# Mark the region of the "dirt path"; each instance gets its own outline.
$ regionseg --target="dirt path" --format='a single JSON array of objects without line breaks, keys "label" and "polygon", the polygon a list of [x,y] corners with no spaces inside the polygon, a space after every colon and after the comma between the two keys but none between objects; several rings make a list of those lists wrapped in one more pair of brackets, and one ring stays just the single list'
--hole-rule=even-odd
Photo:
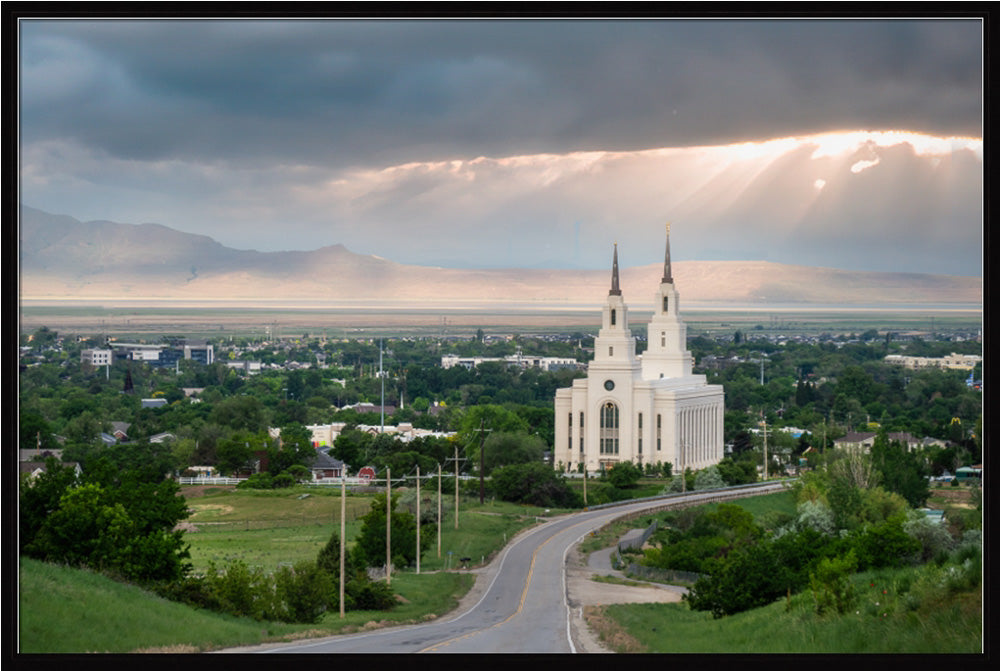
[{"label": "dirt path", "polygon": [[601,643],[597,634],[589,622],[589,618],[600,617],[600,606],[622,603],[656,603],[679,602],[685,590],[679,587],[665,586],[652,583],[637,586],[595,581],[594,576],[607,576],[623,578],[623,574],[611,568],[609,557],[614,548],[607,548],[585,556],[577,545],[571,552],[567,562],[567,596],[570,609],[572,639],[579,653],[607,653],[612,652]]}]

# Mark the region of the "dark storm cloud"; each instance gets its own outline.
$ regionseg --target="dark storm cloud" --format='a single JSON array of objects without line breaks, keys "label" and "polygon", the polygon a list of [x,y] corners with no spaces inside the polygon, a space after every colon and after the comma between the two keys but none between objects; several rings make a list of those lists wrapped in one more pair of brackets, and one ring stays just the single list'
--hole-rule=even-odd
[{"label": "dark storm cloud", "polygon": [[593,149],[626,149],[703,144],[856,127],[901,128],[943,134],[981,134],[981,25],[975,21],[731,21],[250,21],[28,21],[21,24],[22,138],[26,144],[56,138],[126,159],[276,162],[335,166],[388,164],[415,160]]}]

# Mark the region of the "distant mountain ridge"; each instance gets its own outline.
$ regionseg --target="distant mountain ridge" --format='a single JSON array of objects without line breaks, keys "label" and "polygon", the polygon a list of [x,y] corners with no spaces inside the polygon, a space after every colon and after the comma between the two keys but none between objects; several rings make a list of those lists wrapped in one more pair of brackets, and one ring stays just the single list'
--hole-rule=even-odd
[{"label": "distant mountain ridge", "polygon": [[[609,286],[610,270],[590,271],[517,269],[507,270],[450,269],[403,265],[375,256],[355,254],[339,244],[310,251],[262,252],[229,248],[206,236],[185,233],[157,224],[124,224],[105,221],[82,222],[22,205],[20,236],[20,289],[22,299],[107,299],[284,301],[290,303],[353,300],[370,300],[590,303],[601,302]],[[982,278],[910,273],[859,272],[757,261],[682,261],[671,264],[681,299],[688,302],[837,304],[976,303],[982,302]],[[638,307],[647,301],[658,286],[662,264],[621,269],[621,284],[627,300]]]}]

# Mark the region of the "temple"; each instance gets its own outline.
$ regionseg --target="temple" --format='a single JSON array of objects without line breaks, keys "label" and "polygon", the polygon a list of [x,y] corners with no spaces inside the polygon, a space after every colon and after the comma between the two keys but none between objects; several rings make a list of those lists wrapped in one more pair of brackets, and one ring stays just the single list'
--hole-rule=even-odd
[{"label": "temple", "polygon": [[628,310],[620,289],[617,243],[614,250],[611,285],[602,313],[602,325],[595,342],[593,361],[589,364],[586,378],[574,380],[572,387],[558,389],[555,396],[555,431],[554,462],[566,470],[577,471],[582,465],[588,471],[601,470],[627,460],[639,465],[669,462],[675,471],[704,468],[720,461],[723,455],[724,392],[721,385],[708,385],[705,376],[692,374],[693,359],[686,347],[686,327],[679,314],[679,296],[672,278],[668,224],[663,276],[653,298],[653,316],[648,326],[648,348],[642,355],[636,355],[635,340],[629,327]]}]

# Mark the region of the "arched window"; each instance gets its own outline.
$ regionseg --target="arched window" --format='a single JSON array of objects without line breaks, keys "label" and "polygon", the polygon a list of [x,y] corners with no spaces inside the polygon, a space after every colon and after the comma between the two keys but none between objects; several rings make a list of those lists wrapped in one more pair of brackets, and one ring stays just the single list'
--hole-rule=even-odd
[{"label": "arched window", "polygon": [[617,455],[619,451],[619,411],[617,405],[612,402],[608,401],[601,407],[600,418],[600,453]]},{"label": "arched window", "polygon": [[610,325],[615,327],[616,323],[616,310],[612,309],[610,313]]}]

